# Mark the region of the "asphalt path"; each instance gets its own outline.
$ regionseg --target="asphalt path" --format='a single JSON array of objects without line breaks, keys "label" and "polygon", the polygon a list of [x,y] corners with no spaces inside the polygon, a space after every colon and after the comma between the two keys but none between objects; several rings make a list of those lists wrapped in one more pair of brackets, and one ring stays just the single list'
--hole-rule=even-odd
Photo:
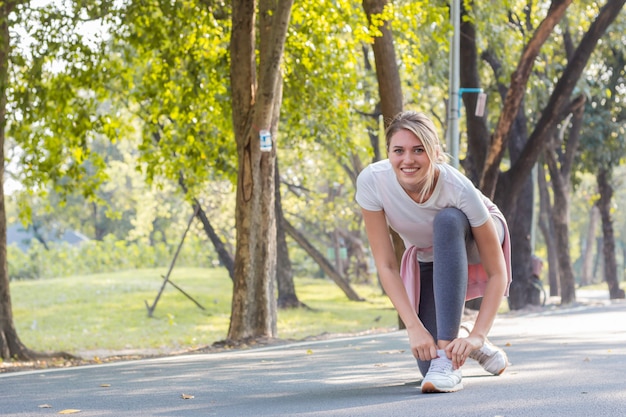
[{"label": "asphalt path", "polygon": [[508,352],[510,365],[501,376],[491,376],[473,361],[463,367],[465,388],[457,393],[422,394],[419,388],[421,378],[414,359],[409,353],[406,333],[402,331],[219,353],[198,354],[61,369],[42,370],[0,374],[0,416],[50,416],[74,409],[77,416],[275,416],[329,417],[366,416],[488,416],[519,417],[546,416],[626,416],[626,302],[601,302],[592,302],[567,308],[551,308],[501,315],[496,320],[489,338]]}]

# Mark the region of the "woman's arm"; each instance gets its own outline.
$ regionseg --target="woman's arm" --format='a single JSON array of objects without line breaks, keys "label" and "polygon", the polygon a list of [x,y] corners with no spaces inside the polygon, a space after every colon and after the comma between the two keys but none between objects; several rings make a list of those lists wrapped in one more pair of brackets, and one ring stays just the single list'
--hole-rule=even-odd
[{"label": "woman's arm", "polygon": [[365,228],[382,286],[393,304],[406,327],[412,352],[417,359],[426,361],[437,357],[437,348],[433,338],[420,321],[410,301],[400,275],[398,264],[391,240],[384,212],[380,211],[371,211],[362,209]]}]

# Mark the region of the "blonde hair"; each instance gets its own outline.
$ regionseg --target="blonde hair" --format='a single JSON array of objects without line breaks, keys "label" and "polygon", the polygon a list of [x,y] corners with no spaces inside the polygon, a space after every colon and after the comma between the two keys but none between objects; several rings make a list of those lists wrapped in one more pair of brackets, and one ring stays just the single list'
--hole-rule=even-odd
[{"label": "blonde hair", "polygon": [[447,163],[449,159],[447,154],[442,151],[438,135],[434,123],[424,113],[412,111],[403,111],[395,116],[386,129],[385,133],[387,150],[389,153],[389,148],[392,136],[400,130],[406,130],[411,132],[421,141],[425,151],[431,163],[421,191],[420,200],[424,199],[433,186],[437,169],[436,165]]}]

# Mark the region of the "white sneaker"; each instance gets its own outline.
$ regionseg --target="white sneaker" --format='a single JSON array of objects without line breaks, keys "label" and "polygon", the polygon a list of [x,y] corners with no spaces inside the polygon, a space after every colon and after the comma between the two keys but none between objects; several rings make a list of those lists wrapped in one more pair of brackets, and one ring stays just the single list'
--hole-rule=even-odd
[{"label": "white sneaker", "polygon": [[431,360],[429,369],[421,384],[421,392],[426,393],[453,392],[463,389],[462,378],[462,374],[460,369],[454,370],[452,365],[452,361],[447,357],[444,350],[437,350],[439,357]]},{"label": "white sneaker", "polygon": [[[506,353],[501,349],[492,344],[487,338],[480,349],[475,350],[470,353],[469,357],[475,360],[488,372],[496,376],[502,374],[508,365],[508,359]],[[469,322],[463,322],[461,325],[461,329],[465,330],[469,334],[473,328],[473,323]]]}]

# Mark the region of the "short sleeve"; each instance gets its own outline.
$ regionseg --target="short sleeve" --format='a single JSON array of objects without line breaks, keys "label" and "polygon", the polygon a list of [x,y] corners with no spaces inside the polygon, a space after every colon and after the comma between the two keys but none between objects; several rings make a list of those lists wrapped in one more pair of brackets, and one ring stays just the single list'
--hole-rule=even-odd
[{"label": "short sleeve", "polygon": [[363,209],[371,211],[379,211],[383,210],[382,203],[379,196],[376,185],[374,173],[370,165],[363,170],[361,172],[357,178],[355,200]]},{"label": "short sleeve", "polygon": [[469,222],[472,227],[478,227],[485,223],[490,218],[489,213],[483,197],[482,193],[470,183],[465,190],[461,210],[465,213],[468,218]]}]

